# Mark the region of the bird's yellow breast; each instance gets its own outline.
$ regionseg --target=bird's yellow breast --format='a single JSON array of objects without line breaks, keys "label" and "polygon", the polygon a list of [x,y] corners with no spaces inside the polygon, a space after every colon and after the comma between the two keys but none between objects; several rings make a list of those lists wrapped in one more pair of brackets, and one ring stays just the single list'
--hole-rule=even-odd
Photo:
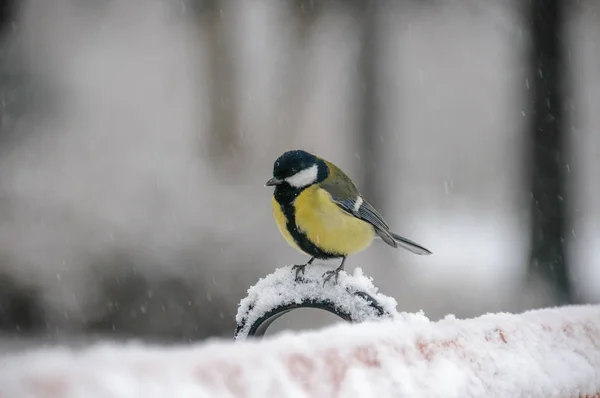
[{"label": "bird's yellow breast", "polygon": [[[322,250],[329,253],[337,253],[341,255],[349,255],[365,249],[370,245],[374,236],[374,230],[371,225],[343,211],[332,200],[328,192],[314,185],[301,192],[293,203],[295,211],[295,221],[297,229],[305,234],[310,241]],[[287,229],[286,224],[286,219],[279,204],[273,199],[274,215],[275,219],[281,233],[292,246],[302,251]]]}]

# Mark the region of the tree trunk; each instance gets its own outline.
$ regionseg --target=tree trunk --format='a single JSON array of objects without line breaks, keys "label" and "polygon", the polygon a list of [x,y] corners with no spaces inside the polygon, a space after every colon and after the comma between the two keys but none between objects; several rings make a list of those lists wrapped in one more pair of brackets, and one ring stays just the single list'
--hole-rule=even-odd
[{"label": "tree trunk", "polygon": [[567,265],[566,261],[564,236],[567,217],[565,187],[566,156],[565,149],[566,140],[563,119],[563,50],[561,41],[563,33],[562,4],[561,0],[531,0],[530,15],[531,39],[531,61],[529,77],[526,85],[530,86],[531,97],[530,140],[529,156],[531,161],[532,227],[532,248],[530,262],[530,273],[538,272],[552,284],[559,304],[570,303],[571,296]]},{"label": "tree trunk", "polygon": [[376,14],[378,5],[376,1],[355,0],[355,11],[361,27],[361,44],[359,56],[359,87],[360,105],[358,127],[360,160],[363,174],[360,184],[362,192],[374,206],[380,208],[384,206],[378,176],[380,149],[378,142],[381,133],[379,129],[378,78],[377,67],[379,58],[376,20]]},{"label": "tree trunk", "polygon": [[211,160],[221,166],[227,165],[232,166],[234,156],[239,144],[239,138],[237,122],[238,114],[236,86],[235,62],[234,58],[232,38],[234,26],[231,22],[231,13],[234,8],[227,2],[231,0],[206,0],[201,2],[203,6],[203,23],[206,23],[209,40],[210,112],[210,124],[208,150]]}]

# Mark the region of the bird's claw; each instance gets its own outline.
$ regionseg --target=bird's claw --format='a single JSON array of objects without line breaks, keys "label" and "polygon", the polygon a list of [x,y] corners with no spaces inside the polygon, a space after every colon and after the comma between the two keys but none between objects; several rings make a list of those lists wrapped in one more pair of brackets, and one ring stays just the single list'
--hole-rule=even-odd
[{"label": "bird's claw", "polygon": [[332,277],[335,277],[335,282],[332,284],[337,284],[340,271],[342,271],[339,269],[335,269],[337,270],[330,271],[326,271],[322,276],[324,280],[323,282],[323,286],[325,286],[326,283],[331,280]]},{"label": "bird's claw", "polygon": [[294,265],[291,270],[295,270],[295,281],[299,281],[300,279],[300,274],[301,272],[303,276],[304,275],[307,264],[302,264],[298,265]]}]

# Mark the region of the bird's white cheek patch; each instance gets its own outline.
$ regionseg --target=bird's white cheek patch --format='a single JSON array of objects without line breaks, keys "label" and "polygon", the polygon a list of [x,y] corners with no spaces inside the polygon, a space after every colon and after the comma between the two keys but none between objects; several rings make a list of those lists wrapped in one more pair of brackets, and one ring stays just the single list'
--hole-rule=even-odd
[{"label": "bird's white cheek patch", "polygon": [[301,188],[309,185],[314,183],[317,179],[318,169],[317,165],[314,165],[293,175],[285,179],[291,186],[297,188]]}]

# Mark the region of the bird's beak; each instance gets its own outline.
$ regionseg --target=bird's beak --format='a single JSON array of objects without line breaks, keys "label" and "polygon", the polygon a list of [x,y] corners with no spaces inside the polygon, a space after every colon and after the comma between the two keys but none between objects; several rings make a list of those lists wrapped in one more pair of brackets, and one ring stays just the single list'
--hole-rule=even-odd
[{"label": "bird's beak", "polygon": [[270,179],[265,183],[265,186],[274,186],[282,183],[284,181],[275,177],[274,177]]}]

